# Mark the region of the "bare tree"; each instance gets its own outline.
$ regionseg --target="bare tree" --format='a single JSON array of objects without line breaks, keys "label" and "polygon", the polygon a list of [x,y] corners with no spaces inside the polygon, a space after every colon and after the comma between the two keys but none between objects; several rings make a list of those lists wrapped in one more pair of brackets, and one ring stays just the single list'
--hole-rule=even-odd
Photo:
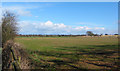
[{"label": "bare tree", "polygon": [[13,13],[9,11],[5,11],[3,14],[2,21],[2,42],[3,46],[8,40],[13,40],[17,33],[17,25],[16,27],[17,23],[17,16]]}]

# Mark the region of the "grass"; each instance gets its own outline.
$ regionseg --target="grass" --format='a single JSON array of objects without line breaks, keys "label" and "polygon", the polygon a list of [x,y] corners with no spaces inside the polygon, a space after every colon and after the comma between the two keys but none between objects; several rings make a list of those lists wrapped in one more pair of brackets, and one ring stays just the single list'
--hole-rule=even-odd
[{"label": "grass", "polygon": [[113,36],[114,37],[18,37],[14,40],[22,45],[23,49],[25,49],[30,56],[30,57],[33,61],[33,62],[36,66],[36,68],[40,68],[55,69],[108,69],[117,67],[117,65],[115,64],[117,61],[118,56],[117,54],[118,44],[118,40],[117,38]]}]

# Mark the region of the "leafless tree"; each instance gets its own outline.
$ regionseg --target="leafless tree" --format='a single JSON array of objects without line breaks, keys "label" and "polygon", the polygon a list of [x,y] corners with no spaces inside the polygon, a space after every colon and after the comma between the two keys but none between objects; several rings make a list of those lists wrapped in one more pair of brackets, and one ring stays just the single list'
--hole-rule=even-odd
[{"label": "leafless tree", "polygon": [[16,27],[17,23],[18,25],[17,20],[18,22],[16,14],[13,13],[9,11],[5,11],[3,12],[2,23],[2,42],[3,46],[8,40],[13,40],[17,33],[17,25]]}]

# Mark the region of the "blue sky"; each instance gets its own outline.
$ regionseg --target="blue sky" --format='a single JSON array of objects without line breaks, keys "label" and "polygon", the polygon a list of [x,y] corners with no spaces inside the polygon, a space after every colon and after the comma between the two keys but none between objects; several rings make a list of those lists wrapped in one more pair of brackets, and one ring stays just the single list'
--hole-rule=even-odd
[{"label": "blue sky", "polygon": [[2,0],[2,2],[118,2],[120,0]]},{"label": "blue sky", "polygon": [[3,2],[2,5],[3,9],[7,9],[12,11],[19,15],[19,26],[18,24],[19,29],[18,33],[23,34],[85,34],[87,30],[88,31],[93,31],[94,33],[103,34],[107,33],[110,34],[118,33],[118,22],[117,24],[118,18],[118,3],[116,2],[8,2]]}]

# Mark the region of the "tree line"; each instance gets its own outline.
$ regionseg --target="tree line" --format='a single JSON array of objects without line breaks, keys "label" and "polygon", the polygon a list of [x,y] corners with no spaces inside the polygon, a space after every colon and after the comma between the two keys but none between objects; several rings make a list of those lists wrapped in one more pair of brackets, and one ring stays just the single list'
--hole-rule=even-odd
[{"label": "tree line", "polygon": [[[62,35],[64,34],[58,35],[60,34],[56,35],[48,35],[36,34],[26,34],[28,35],[22,34],[18,34],[15,36],[26,37],[71,37],[84,36],[102,36],[104,34],[95,34],[91,31],[87,31],[86,34],[78,35],[71,35],[73,34],[67,35]],[[110,34],[106,34],[104,35],[108,35]],[[117,35],[119,34],[115,34],[113,35]]]}]

